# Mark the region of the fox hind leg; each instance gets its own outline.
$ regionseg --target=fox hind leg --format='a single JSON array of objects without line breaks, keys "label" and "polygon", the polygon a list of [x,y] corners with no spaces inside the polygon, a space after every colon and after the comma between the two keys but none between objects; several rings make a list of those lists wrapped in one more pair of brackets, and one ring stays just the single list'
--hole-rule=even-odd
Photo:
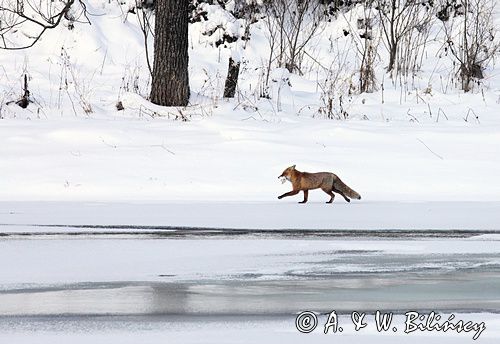
[{"label": "fox hind leg", "polygon": [[350,199],[343,193],[339,191],[338,193],[344,198],[346,202],[350,202]]},{"label": "fox hind leg", "polygon": [[345,202],[350,202],[350,200],[344,193],[340,193],[340,195],[347,201]]},{"label": "fox hind leg", "polygon": [[350,199],[341,191],[337,189],[333,188],[333,191],[339,194],[344,198],[346,202],[350,202]]},{"label": "fox hind leg", "polygon": [[325,203],[332,203],[335,197],[335,195],[332,191],[332,190],[324,188],[322,188],[323,191],[331,197],[330,200]]}]

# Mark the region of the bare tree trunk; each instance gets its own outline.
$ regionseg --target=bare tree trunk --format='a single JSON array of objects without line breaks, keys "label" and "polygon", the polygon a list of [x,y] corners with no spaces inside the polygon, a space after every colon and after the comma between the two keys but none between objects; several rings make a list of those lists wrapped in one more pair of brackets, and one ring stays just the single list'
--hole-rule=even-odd
[{"label": "bare tree trunk", "polygon": [[225,83],[224,94],[224,98],[234,98],[237,85],[240,67],[240,62],[235,62],[231,56],[229,59],[228,73],[227,76]]},{"label": "bare tree trunk", "polygon": [[395,67],[397,51],[397,42],[394,41],[390,44],[392,44],[390,48],[389,55],[389,63],[387,68],[387,72],[392,72]]},{"label": "bare tree trunk", "polygon": [[389,65],[387,69],[388,72],[392,72],[395,66],[397,50],[397,43],[398,43],[395,37],[395,25],[396,27],[395,19],[397,7],[397,0],[392,0],[391,3],[391,19],[389,25],[390,23],[390,50],[389,48],[390,58]]},{"label": "bare tree trunk", "polygon": [[190,92],[189,88],[188,65],[189,58],[188,53],[188,0],[156,0],[156,7],[155,29],[154,50],[154,58],[151,95],[151,101],[156,104],[164,106],[187,106]]}]

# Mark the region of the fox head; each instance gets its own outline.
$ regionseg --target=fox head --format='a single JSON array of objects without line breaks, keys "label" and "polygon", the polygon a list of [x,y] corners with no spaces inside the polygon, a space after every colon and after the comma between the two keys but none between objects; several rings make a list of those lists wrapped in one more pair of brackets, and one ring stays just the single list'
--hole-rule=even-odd
[{"label": "fox head", "polygon": [[296,164],[285,169],[281,175],[277,178],[284,178],[289,181],[291,180],[291,175],[293,171],[295,171]]}]

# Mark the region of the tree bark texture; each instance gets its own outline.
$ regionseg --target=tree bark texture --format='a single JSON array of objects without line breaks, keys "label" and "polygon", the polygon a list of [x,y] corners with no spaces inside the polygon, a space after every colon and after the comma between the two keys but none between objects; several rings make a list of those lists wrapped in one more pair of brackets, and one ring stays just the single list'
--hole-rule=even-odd
[{"label": "tree bark texture", "polygon": [[189,99],[189,87],[188,64],[189,59],[188,50],[188,0],[156,0],[156,7],[154,49],[154,57],[151,96],[151,101],[156,104],[164,106],[187,106]]}]

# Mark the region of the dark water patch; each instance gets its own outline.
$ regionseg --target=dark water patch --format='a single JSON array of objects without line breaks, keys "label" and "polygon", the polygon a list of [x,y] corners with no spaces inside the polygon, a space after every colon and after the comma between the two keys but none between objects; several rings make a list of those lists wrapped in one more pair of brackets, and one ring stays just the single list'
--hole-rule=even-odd
[{"label": "dark water patch", "polygon": [[[414,239],[467,238],[491,234],[500,236],[500,230],[439,230],[433,229],[423,230],[399,229],[377,230],[362,230],[316,229],[307,230],[301,229],[245,229],[190,227],[166,226],[109,225],[63,225],[59,224],[47,225],[30,224],[26,225],[12,224],[0,224],[0,227],[7,229],[0,232],[0,236],[8,238],[15,238],[72,237],[89,236],[98,237],[111,236],[109,237],[145,236],[155,238],[244,238],[266,239],[271,238],[280,239],[321,239],[358,238],[408,240]],[[8,227],[32,227],[34,231],[9,232]],[[44,227],[54,229],[49,231],[43,231]]]}]

